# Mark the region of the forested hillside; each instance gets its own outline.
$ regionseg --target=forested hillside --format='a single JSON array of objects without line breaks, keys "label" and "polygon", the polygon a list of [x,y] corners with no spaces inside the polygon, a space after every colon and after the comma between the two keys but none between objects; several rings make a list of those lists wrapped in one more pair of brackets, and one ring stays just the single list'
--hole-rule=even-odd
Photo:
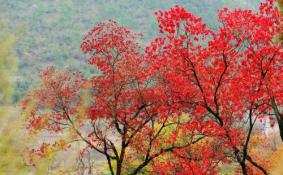
[{"label": "forested hillside", "polygon": [[153,14],[158,9],[167,9],[177,4],[185,7],[190,11],[203,18],[205,22],[213,28],[216,23],[217,10],[225,6],[232,8],[248,8],[255,9],[259,4],[259,0],[176,0],[102,0],[28,0],[18,1],[16,0],[1,0],[0,11],[0,22],[7,26],[9,31],[15,34],[17,40],[16,45],[16,51],[19,62],[19,74],[17,80],[16,92],[14,95],[14,101],[16,101],[36,82],[39,71],[44,67],[48,65],[54,65],[60,67],[68,67],[75,70],[84,70],[86,74],[95,72],[96,68],[88,67],[85,63],[85,58],[80,49],[80,45],[83,35],[92,27],[99,22],[111,19],[115,20],[121,25],[131,28],[136,31],[144,34],[143,38],[145,43],[154,36],[158,34],[158,27],[156,24],[156,20]]}]

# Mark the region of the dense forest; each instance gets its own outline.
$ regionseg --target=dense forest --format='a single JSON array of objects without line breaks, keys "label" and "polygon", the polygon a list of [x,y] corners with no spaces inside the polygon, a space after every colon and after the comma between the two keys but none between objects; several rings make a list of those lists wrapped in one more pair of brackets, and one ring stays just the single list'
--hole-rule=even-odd
[{"label": "dense forest", "polygon": [[86,74],[91,74],[97,70],[85,64],[85,58],[79,48],[82,37],[92,27],[99,22],[111,19],[115,20],[121,25],[126,26],[144,35],[143,42],[148,43],[148,41],[158,34],[158,29],[157,22],[154,16],[154,12],[159,9],[166,9],[178,4],[185,7],[198,16],[203,18],[205,22],[213,28],[216,28],[217,11],[223,7],[256,9],[259,4],[260,0],[232,0],[228,1],[224,0],[215,1],[207,0],[166,0],[162,1],[156,0],[151,1],[145,0],[131,1],[133,0],[110,0],[106,2],[103,0],[86,0],[82,2],[78,0],[52,0],[42,1],[34,0],[18,1],[14,0],[8,1],[2,0],[0,8],[0,18],[7,31],[11,32],[15,35],[17,40],[16,47],[16,53],[19,60],[19,71],[17,81],[16,93],[14,95],[14,101],[18,101],[36,81],[40,70],[47,65],[55,65],[59,67],[69,67],[75,70],[84,70]]}]

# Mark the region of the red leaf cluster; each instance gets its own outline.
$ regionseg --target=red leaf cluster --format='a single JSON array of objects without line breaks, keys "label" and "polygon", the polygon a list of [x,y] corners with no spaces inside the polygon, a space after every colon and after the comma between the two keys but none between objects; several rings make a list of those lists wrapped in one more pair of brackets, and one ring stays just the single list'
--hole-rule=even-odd
[{"label": "red leaf cluster", "polygon": [[[151,164],[153,174],[217,174],[217,170],[222,163],[237,162],[243,174],[251,173],[253,168],[266,175],[265,167],[250,156],[249,149],[249,144],[253,130],[258,120],[266,117],[273,112],[280,118],[281,114],[277,107],[282,105],[282,72],[283,52],[280,43],[274,42],[274,38],[280,31],[280,22],[279,13],[272,0],[268,0],[259,7],[259,12],[237,9],[230,11],[226,7],[218,12],[218,20],[220,24],[216,31],[207,28],[200,18],[195,16],[182,7],[176,6],[168,10],[156,12],[160,31],[163,35],[156,38],[143,50],[138,41],[140,35],[128,29],[119,26],[113,21],[104,22],[97,25],[84,37],[81,46],[82,51],[90,56],[88,64],[95,65],[101,71],[101,75],[96,75],[89,79],[84,79],[81,74],[68,71],[59,71],[49,68],[42,73],[42,85],[27,97],[36,99],[35,106],[31,113],[29,128],[37,129],[46,127],[54,131],[62,130],[64,126],[72,128],[80,139],[86,143],[89,148],[99,152],[107,158],[109,169],[113,173],[120,174],[125,171],[125,162],[135,159],[141,164],[131,168],[132,174],[140,172],[147,166]],[[74,123],[80,114],[82,103],[81,95],[83,89],[88,89],[89,93],[83,126],[78,126]],[[113,170],[111,159],[116,161],[116,171]],[[47,116],[44,123],[40,121]],[[24,107],[28,106],[26,100]]]}]

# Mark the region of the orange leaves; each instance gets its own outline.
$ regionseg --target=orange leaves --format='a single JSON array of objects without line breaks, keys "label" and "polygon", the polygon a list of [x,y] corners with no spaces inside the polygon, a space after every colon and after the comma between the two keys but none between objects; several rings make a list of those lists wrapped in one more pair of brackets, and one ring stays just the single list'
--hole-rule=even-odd
[{"label": "orange leaves", "polygon": [[282,166],[283,154],[283,150],[282,146],[279,146],[276,151],[272,154],[271,155],[270,167],[272,175],[281,175],[283,172]]},{"label": "orange leaves", "polygon": [[66,117],[66,112],[71,114],[76,113],[80,98],[79,97],[79,92],[83,86],[84,81],[81,74],[73,72],[66,70],[57,70],[53,67],[48,67],[42,72],[41,77],[42,81],[40,85],[34,91],[29,93],[25,99],[23,100],[22,107],[26,116],[31,115],[25,119],[29,122],[28,129],[35,130],[47,129],[51,129],[56,132],[61,130],[63,127],[59,124],[66,123],[67,115]]},{"label": "orange leaves", "polygon": [[71,145],[65,144],[67,143],[63,140],[58,140],[51,144],[49,143],[42,143],[39,149],[38,150],[34,149],[32,149],[30,155],[31,157],[38,156],[42,158],[52,159],[53,158],[55,153],[59,151],[61,151],[66,149]]},{"label": "orange leaves", "polygon": [[34,116],[31,120],[30,118],[30,122],[28,126],[27,125],[27,129],[34,130],[34,131],[39,130],[45,127],[46,123],[48,122],[48,118],[44,117],[38,117]]}]

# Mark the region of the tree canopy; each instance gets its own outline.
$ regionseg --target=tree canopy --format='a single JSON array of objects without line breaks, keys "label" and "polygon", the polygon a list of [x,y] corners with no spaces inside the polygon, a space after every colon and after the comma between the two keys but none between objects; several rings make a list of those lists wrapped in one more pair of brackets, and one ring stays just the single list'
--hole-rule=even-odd
[{"label": "tree canopy", "polygon": [[223,165],[236,165],[236,171],[245,174],[269,174],[268,159],[259,159],[251,148],[256,136],[254,132],[257,123],[267,118],[273,126],[277,121],[281,130],[282,112],[282,72],[283,52],[280,43],[274,41],[280,32],[280,14],[273,0],[265,0],[256,11],[241,9],[229,9],[225,7],[218,11],[217,19],[218,23],[217,28],[207,25],[202,19],[178,5],[166,10],[159,10],[155,12],[160,32],[143,48],[140,37],[142,35],[124,27],[112,20],[96,24],[83,38],[81,45],[82,52],[87,55],[89,66],[94,66],[100,71],[87,77],[82,72],[47,67],[41,74],[40,84],[26,96],[22,102],[24,113],[27,118],[27,128],[32,133],[43,131],[53,134],[68,133],[73,136],[66,139],[59,138],[52,143],[43,141],[39,148],[32,149],[31,153],[43,157],[53,148],[69,149],[72,142],[83,142],[84,146],[79,153],[83,158],[90,151],[104,158],[110,174],[136,174],[140,173],[157,174],[217,174]]}]

